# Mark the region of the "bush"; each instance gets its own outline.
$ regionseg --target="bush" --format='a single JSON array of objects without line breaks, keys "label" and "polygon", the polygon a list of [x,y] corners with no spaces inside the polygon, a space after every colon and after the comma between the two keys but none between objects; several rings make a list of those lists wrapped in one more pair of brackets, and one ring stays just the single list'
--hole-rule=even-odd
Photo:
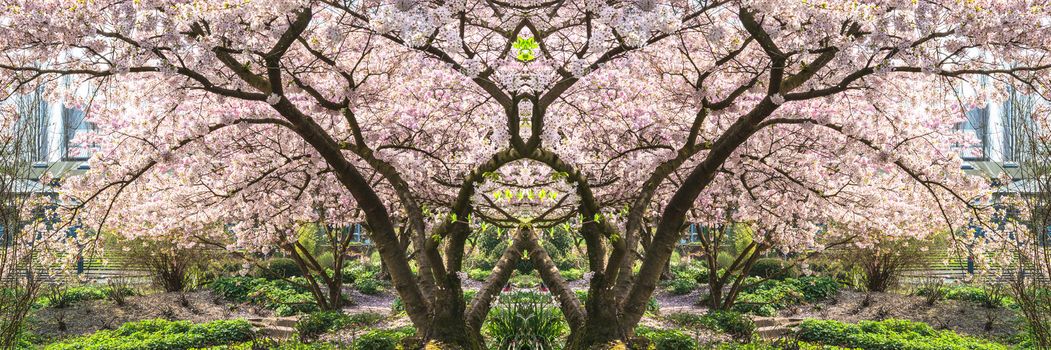
[{"label": "bush", "polygon": [[538,286],[542,281],[541,279],[532,275],[517,275],[510,278],[510,283],[514,286],[520,288],[530,288]]},{"label": "bush", "polygon": [[1003,291],[994,286],[990,287],[983,287],[959,285],[958,286],[948,287],[944,289],[944,299],[967,301],[980,304],[984,307],[989,308],[1000,308],[1007,307],[1013,304],[1013,300],[1005,295]]},{"label": "bush", "polygon": [[708,328],[720,331],[729,334],[738,339],[750,339],[756,328],[754,323],[751,318],[738,312],[730,311],[720,311],[716,310],[711,312],[705,316],[705,324]]},{"label": "bush", "polygon": [[48,287],[44,290],[43,296],[36,301],[36,307],[42,307],[64,308],[79,302],[93,300],[102,300],[117,296],[121,297],[134,295],[135,291],[125,286],[112,286],[92,285],[94,284],[67,287],[63,285],[56,284]]},{"label": "bush", "polygon": [[765,278],[774,278],[779,279],[800,277],[798,268],[792,266],[787,262],[781,259],[775,258],[762,258],[756,260],[749,273],[750,275]]},{"label": "bush", "polygon": [[694,279],[677,278],[666,282],[666,288],[668,292],[674,295],[683,295],[688,294],[697,288],[697,283]]},{"label": "bush", "polygon": [[474,268],[467,271],[468,277],[473,280],[480,281],[484,281],[491,275],[492,271],[488,269]]},{"label": "bush", "polygon": [[728,252],[722,251],[717,254],[716,258],[716,262],[718,269],[725,269],[731,266],[737,257]]},{"label": "bush", "polygon": [[796,278],[788,278],[782,281],[774,280],[769,280],[742,291],[732,309],[739,312],[750,313],[763,316],[774,316],[778,310],[807,302],[815,302],[825,300],[834,296],[838,292],[839,284],[834,280],[827,277],[809,277]]},{"label": "bush", "polygon": [[672,272],[676,279],[686,279],[695,281],[703,284],[708,282],[708,276],[709,272],[708,269],[697,264],[686,264],[671,268]]},{"label": "bush", "polygon": [[404,327],[402,328],[387,330],[371,330],[361,335],[352,343],[351,348],[354,350],[394,350],[399,348],[398,343],[404,338],[413,336],[416,332],[414,328],[410,327]]},{"label": "bush", "polygon": [[490,311],[483,327],[484,333],[492,339],[496,349],[502,350],[513,349],[551,349],[569,329],[563,316],[550,294],[544,294],[533,292],[515,292],[501,294]]},{"label": "bush", "polygon": [[188,321],[170,321],[157,319],[126,323],[115,330],[103,330],[87,335],[66,340],[46,346],[46,350],[126,350],[140,349],[163,350],[179,350],[236,343],[250,340],[253,336],[251,324],[243,320],[222,320],[199,324],[194,324]]},{"label": "bush", "polygon": [[736,339],[750,339],[756,328],[754,323],[749,317],[738,312],[715,310],[703,315],[687,313],[681,313],[669,315],[665,318],[682,328],[695,328],[699,327],[728,334],[732,336]]},{"label": "bush", "polygon": [[261,349],[276,350],[341,350],[346,349],[339,344],[319,343],[305,343],[300,340],[293,339],[283,340],[278,340],[266,338],[246,342],[232,345],[225,345],[203,348],[199,350],[257,350]]},{"label": "bush", "polygon": [[283,280],[269,280],[261,278],[239,277],[224,277],[213,281],[209,286],[217,294],[229,300],[236,302],[246,302],[262,306],[275,312],[279,316],[287,316],[295,314],[312,312],[318,310],[314,297],[309,291],[302,287]]},{"label": "bush", "polygon": [[335,258],[331,252],[324,252],[316,257],[316,260],[321,267],[328,269],[333,269],[335,265]]},{"label": "bush", "polygon": [[369,277],[371,278],[367,278],[359,279],[355,280],[354,285],[355,289],[364,294],[370,295],[374,295],[379,293],[383,290],[381,282],[379,280]]},{"label": "bush", "polygon": [[582,279],[584,274],[583,270],[576,268],[569,268],[571,269],[561,270],[560,272],[563,278],[568,281],[574,281]]},{"label": "bush", "polygon": [[270,279],[280,279],[294,277],[299,277],[303,276],[303,273],[298,265],[293,259],[287,258],[272,258],[262,263],[262,268],[257,268],[253,274],[254,277]]},{"label": "bush", "polygon": [[349,327],[360,327],[374,324],[383,319],[383,316],[375,313],[364,313],[348,315],[335,311],[322,311],[309,314],[300,319],[296,324],[295,328],[301,337],[305,339],[313,339],[319,335],[330,332]]},{"label": "bush", "polygon": [[800,327],[798,339],[830,345],[855,348],[881,350],[925,350],[929,349],[950,350],[1007,350],[1007,346],[979,339],[959,335],[952,331],[937,331],[925,323],[893,319],[881,321],[862,321],[856,324],[848,324],[830,320],[805,320]]},{"label": "bush", "polygon": [[698,342],[689,335],[679,330],[668,330],[656,329],[643,326],[636,329],[636,335],[647,338],[650,342],[653,348],[663,350],[691,350],[699,348]]}]

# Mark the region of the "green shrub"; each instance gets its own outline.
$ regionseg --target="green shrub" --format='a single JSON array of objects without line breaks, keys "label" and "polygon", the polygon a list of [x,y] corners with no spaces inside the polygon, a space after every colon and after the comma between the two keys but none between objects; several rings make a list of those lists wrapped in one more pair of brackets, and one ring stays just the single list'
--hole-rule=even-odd
[{"label": "green shrub", "polygon": [[682,279],[693,280],[699,283],[707,283],[708,275],[708,269],[695,263],[691,264],[686,264],[677,266],[672,268],[672,272],[675,276],[676,279]]},{"label": "green shrub", "polygon": [[[942,287],[941,291],[945,299],[974,302],[988,308],[1000,308],[1012,306],[1014,301],[1003,293],[997,291],[995,287],[983,287],[963,285],[957,285],[949,287]],[[926,289],[920,289],[917,294],[923,296],[927,296],[933,291]]]},{"label": "green shrub", "polygon": [[468,278],[478,281],[484,281],[491,275],[492,271],[488,269],[474,268],[467,271]]},{"label": "green shrub", "polygon": [[787,349],[810,350],[858,350],[860,349],[846,348],[836,346],[815,344],[787,339],[784,339],[773,342],[763,341],[757,340],[746,343],[740,343],[734,342],[720,344],[713,349],[719,350],[783,350]]},{"label": "green shrub", "polygon": [[561,270],[560,272],[563,278],[568,281],[576,281],[582,279],[584,274],[583,270],[576,268],[569,268],[571,269]]},{"label": "green shrub", "polygon": [[493,348],[500,350],[517,349],[552,349],[569,329],[563,316],[550,294],[531,292],[514,292],[501,294],[497,299],[483,326],[483,331],[493,342]]},{"label": "green shrub", "polygon": [[782,281],[776,280],[769,280],[755,285],[742,291],[733,307],[735,311],[765,316],[774,316],[777,310],[783,309],[793,305],[797,305],[807,302],[815,302],[825,300],[835,296],[838,291],[839,285],[835,280],[827,277],[807,277],[797,278],[787,278]]},{"label": "green shrub", "polygon": [[719,269],[726,269],[732,265],[736,258],[736,257],[728,252],[722,251],[724,252],[719,252],[716,258],[716,262]]},{"label": "green shrub", "polygon": [[732,336],[736,339],[750,339],[756,328],[754,323],[749,317],[738,312],[715,310],[703,315],[688,313],[679,313],[669,315],[665,318],[682,328],[690,329],[699,327],[728,334]]},{"label": "green shrub", "polygon": [[666,282],[666,290],[670,293],[674,295],[683,295],[688,294],[697,288],[697,283],[694,279],[677,278]]},{"label": "green shrub", "polygon": [[791,278],[795,278],[799,276],[799,270],[788,262],[777,258],[762,258],[756,260],[751,269],[748,275],[766,278],[774,278],[778,279]]},{"label": "green shrub", "polygon": [[300,336],[305,339],[312,339],[321,334],[330,332],[349,327],[360,327],[374,324],[382,319],[384,316],[373,313],[364,313],[348,315],[335,311],[322,311],[309,314],[300,319],[296,324],[295,327]]},{"label": "green shrub", "polygon": [[268,338],[264,338],[237,344],[214,346],[213,347],[201,348],[198,350],[257,350],[261,349],[276,350],[342,350],[346,348],[340,344],[320,343],[305,343],[300,340],[295,339],[281,340],[277,340]]},{"label": "green shrub", "polygon": [[36,300],[35,307],[43,307],[64,308],[79,302],[93,300],[104,300],[110,298],[111,295],[128,296],[135,295],[135,291],[125,286],[107,286],[101,285],[89,284],[69,287],[56,285],[45,289],[42,297]]},{"label": "green shrub", "polygon": [[252,275],[255,277],[270,279],[279,279],[292,277],[303,276],[303,273],[300,268],[293,259],[287,258],[272,258],[260,264],[263,265],[255,269]]},{"label": "green shrub", "polygon": [[229,300],[236,302],[246,302],[262,306],[275,312],[279,316],[287,316],[295,314],[317,311],[318,308],[313,295],[306,289],[284,280],[269,280],[261,278],[239,277],[223,277],[212,282],[209,286],[215,293]]},{"label": "green shrub", "polygon": [[756,328],[754,323],[751,318],[738,312],[730,311],[720,311],[716,310],[705,315],[706,325],[708,328],[717,330],[729,334],[738,339],[750,339]]},{"label": "green shrub", "polygon": [[806,320],[800,326],[799,339],[829,345],[876,350],[927,350],[931,349],[946,350],[1007,350],[1007,346],[975,338],[961,336],[950,330],[938,331],[924,323],[905,320],[889,319],[882,321],[862,321],[856,324],[849,324],[831,320]]},{"label": "green shrub", "polygon": [[163,350],[178,350],[236,343],[250,340],[253,336],[251,324],[243,320],[222,320],[199,324],[194,324],[188,321],[170,321],[157,319],[126,323],[115,330],[102,330],[92,334],[69,339],[46,346],[45,350],[127,350],[140,349]]},{"label": "green shrub", "polygon": [[354,285],[355,289],[364,294],[370,295],[374,295],[379,293],[383,290],[382,283],[378,280],[372,277],[355,280]]},{"label": "green shrub", "polygon": [[369,331],[361,335],[353,341],[351,348],[354,350],[394,350],[399,348],[398,343],[404,338],[413,336],[416,332],[414,328],[410,327],[404,327],[402,328],[387,330],[382,330],[378,329]]},{"label": "green shrub", "polygon": [[334,268],[335,264],[335,258],[331,252],[326,252],[316,256],[316,260],[321,267],[325,268],[330,269]]},{"label": "green shrub", "polygon": [[510,283],[514,286],[520,288],[530,288],[538,286],[542,281],[541,279],[535,276],[531,275],[517,275],[510,278]]},{"label": "green shrub", "polygon": [[698,342],[691,336],[679,330],[668,330],[658,329],[643,326],[636,328],[636,335],[647,338],[655,349],[666,350],[691,350],[700,348]]}]

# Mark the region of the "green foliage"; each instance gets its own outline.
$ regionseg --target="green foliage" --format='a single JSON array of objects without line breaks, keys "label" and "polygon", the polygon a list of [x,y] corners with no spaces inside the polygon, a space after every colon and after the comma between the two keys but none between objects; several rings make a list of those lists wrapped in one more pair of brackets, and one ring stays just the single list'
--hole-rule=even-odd
[{"label": "green foliage", "polygon": [[729,253],[730,252],[723,251],[718,253],[716,260],[717,265],[719,269],[725,269],[731,266],[737,257]]},{"label": "green foliage", "polygon": [[539,46],[535,39],[531,37],[527,38],[519,37],[513,44],[513,48],[518,51],[516,57],[519,61],[528,62],[533,60],[536,58],[535,51]]},{"label": "green foliage", "polygon": [[831,320],[808,320],[803,322],[799,331],[799,339],[823,344],[872,350],[926,350],[930,349],[949,350],[1007,350],[1007,346],[971,337],[961,336],[952,331],[937,331],[925,323],[893,319],[881,321],[862,321],[856,324],[849,324]]},{"label": "green foliage", "polygon": [[383,319],[383,316],[375,313],[362,313],[349,315],[334,311],[321,311],[306,315],[297,322],[295,327],[299,335],[305,339],[312,339],[321,334],[330,332],[349,327],[361,327],[371,325],[376,323]]},{"label": "green foliage", "polygon": [[800,276],[799,270],[788,262],[777,258],[762,258],[756,260],[751,269],[748,275],[766,278],[775,278],[779,279],[788,278],[795,278]]},{"label": "green foliage", "polygon": [[783,281],[769,280],[742,291],[733,308],[735,311],[765,316],[774,316],[778,310],[807,302],[813,302],[825,300],[834,296],[838,292],[839,284],[834,280],[827,277],[807,277],[797,278],[787,278]]},{"label": "green foliage", "polygon": [[728,343],[720,344],[713,349],[720,350],[783,350],[787,349],[810,350],[857,350],[859,349],[846,348],[835,346],[809,343],[792,340],[784,339],[776,342],[770,342],[757,340],[746,343]]},{"label": "green foliage", "polygon": [[500,350],[517,349],[533,349],[540,350],[555,349],[560,339],[568,332],[569,328],[560,310],[555,304],[551,295],[532,292],[515,292],[500,294],[495,305],[490,311],[483,328],[484,333],[489,337],[493,344],[492,348]]},{"label": "green foliage", "polygon": [[530,288],[538,286],[542,282],[540,278],[532,275],[515,275],[510,279],[510,283],[514,286],[520,288]]},{"label": "green foliage", "polygon": [[283,280],[269,280],[262,278],[238,277],[223,277],[212,282],[209,286],[217,294],[229,300],[237,302],[246,302],[262,306],[275,312],[279,316],[287,316],[295,314],[312,312],[319,310],[312,294],[304,288]]},{"label": "green foliage", "polygon": [[717,330],[731,335],[738,339],[747,339],[751,337],[756,328],[754,322],[748,317],[740,313],[732,311],[713,311],[704,316],[706,321],[708,328]]},{"label": "green foliage", "polygon": [[49,307],[58,308],[64,308],[79,302],[93,300],[102,300],[107,299],[114,295],[125,296],[130,296],[135,295],[135,291],[127,286],[108,286],[90,284],[68,287],[58,285],[52,286],[47,288],[41,297],[36,300],[36,307],[43,308]]},{"label": "green foliage", "polygon": [[687,313],[681,313],[669,315],[665,318],[679,326],[688,329],[700,327],[728,334],[732,336],[736,339],[750,339],[756,328],[754,322],[747,316],[738,312],[730,311],[722,311],[716,310],[703,315]]},{"label": "green foliage", "polygon": [[366,278],[362,279],[356,279],[354,283],[355,289],[364,294],[370,295],[374,295],[379,293],[383,290],[382,283],[378,280],[374,278]]},{"label": "green foliage", "polygon": [[293,259],[287,258],[272,258],[262,263],[261,267],[254,269],[253,276],[255,277],[271,279],[279,279],[299,276],[303,276],[303,273],[300,268]]},{"label": "green foliage", "polygon": [[369,331],[360,335],[351,345],[351,349],[356,350],[394,350],[399,348],[398,343],[404,338],[416,335],[416,330],[411,327],[403,327],[401,328],[387,330],[379,329]]},{"label": "green foliage", "polygon": [[325,268],[332,269],[335,264],[335,258],[331,252],[326,252],[321,254],[316,257],[318,264]]},{"label": "green foliage", "polygon": [[688,294],[697,288],[697,283],[694,279],[677,278],[672,280],[665,282],[666,290],[670,293],[674,295],[683,295]]},{"label": "green foliage", "polygon": [[126,350],[140,349],[163,350],[178,350],[243,342],[251,339],[253,335],[251,325],[243,320],[222,320],[199,324],[194,324],[188,321],[171,321],[156,319],[126,323],[115,330],[102,330],[89,335],[73,338],[46,346],[45,350]]},{"label": "green foliage", "polygon": [[562,270],[560,272],[563,278],[568,281],[574,281],[582,279],[584,274],[583,270],[576,268],[572,268],[568,269]]},{"label": "green foliage", "polygon": [[670,330],[658,329],[642,326],[636,328],[636,335],[647,338],[651,343],[655,349],[666,350],[690,350],[699,348],[699,344],[694,338],[680,330]]},{"label": "green foliage", "polygon": [[473,268],[467,271],[468,277],[473,280],[480,281],[485,281],[489,277],[493,270],[489,269],[477,268]]},{"label": "green foliage", "polygon": [[671,271],[676,277],[676,279],[684,279],[696,281],[698,283],[708,283],[708,278],[709,270],[705,267],[698,263],[693,263],[689,264],[684,264],[672,267]]},{"label": "green foliage", "polygon": [[222,345],[204,348],[200,348],[200,350],[257,350],[261,349],[274,350],[342,350],[346,347],[339,344],[321,343],[305,343],[300,340],[295,339],[281,340],[277,340],[268,338],[264,338],[237,344],[229,345]]},{"label": "green foliage", "polygon": [[916,291],[916,295],[935,298],[940,297],[945,299],[965,301],[977,303],[987,308],[999,308],[1012,307],[1015,301],[997,287],[982,287],[967,285],[961,285],[945,286],[933,285],[921,288]]},{"label": "green foliage", "polygon": [[378,265],[362,263],[355,261],[348,261],[343,268],[343,272],[345,283],[354,283],[357,281],[367,279],[374,279],[380,272],[380,268]]}]

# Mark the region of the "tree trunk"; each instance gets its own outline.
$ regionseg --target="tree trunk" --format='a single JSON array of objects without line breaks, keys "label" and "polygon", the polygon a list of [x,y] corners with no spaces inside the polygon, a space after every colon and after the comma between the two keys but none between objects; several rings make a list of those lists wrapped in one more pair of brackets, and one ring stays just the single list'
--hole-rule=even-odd
[{"label": "tree trunk", "polygon": [[617,311],[618,303],[611,287],[604,287],[606,283],[604,275],[596,273],[591,280],[591,285],[585,307],[587,316],[584,325],[570,336],[571,343],[567,343],[567,349],[591,349],[615,341],[626,341],[630,333]]}]

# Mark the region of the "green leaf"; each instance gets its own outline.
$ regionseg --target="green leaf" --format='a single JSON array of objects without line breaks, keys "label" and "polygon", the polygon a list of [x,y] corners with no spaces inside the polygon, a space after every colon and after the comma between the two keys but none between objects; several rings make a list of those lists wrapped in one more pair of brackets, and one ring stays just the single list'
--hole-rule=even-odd
[{"label": "green leaf", "polygon": [[539,44],[535,40],[533,37],[525,38],[519,36],[513,44],[513,48],[518,51],[516,58],[523,62],[528,62],[534,60],[536,57],[535,50],[539,48]]}]

